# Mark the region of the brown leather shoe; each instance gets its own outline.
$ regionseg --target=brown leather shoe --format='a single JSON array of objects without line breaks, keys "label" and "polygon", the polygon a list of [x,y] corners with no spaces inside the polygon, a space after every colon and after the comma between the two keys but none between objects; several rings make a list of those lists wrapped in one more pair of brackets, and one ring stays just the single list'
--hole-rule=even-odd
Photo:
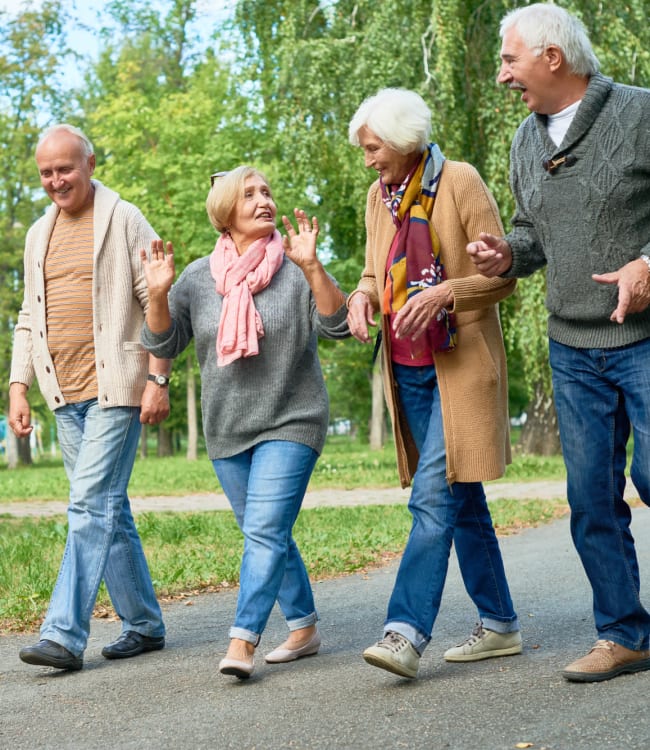
[{"label": "brown leather shoe", "polygon": [[634,651],[611,641],[602,639],[597,641],[588,654],[568,665],[562,672],[562,676],[570,681],[585,682],[594,682],[607,680],[624,673],[632,673],[650,669],[650,650]]}]

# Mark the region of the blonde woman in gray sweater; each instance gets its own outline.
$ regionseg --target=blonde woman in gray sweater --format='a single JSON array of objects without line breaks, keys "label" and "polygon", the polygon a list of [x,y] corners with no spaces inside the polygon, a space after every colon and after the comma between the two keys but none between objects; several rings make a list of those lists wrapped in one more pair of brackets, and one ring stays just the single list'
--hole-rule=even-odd
[{"label": "blonde woman in gray sweater", "polygon": [[342,338],[349,335],[346,319],[345,297],[316,256],[317,220],[310,221],[303,211],[295,210],[298,231],[283,217],[287,235],[282,239],[275,225],[277,211],[267,179],[254,168],[244,166],[213,176],[206,206],[210,220],[220,235],[213,253],[190,264],[173,286],[174,266],[172,243],[152,242],[150,260],[142,250],[150,300],[142,341],[155,356],[177,357],[194,337],[201,372],[203,424],[208,453],[221,485],[230,502],[245,539],[237,608],[227,653],[219,666],[221,673],[244,679],[253,673],[255,651],[276,599],[290,627],[288,639],[264,658],[268,663],[285,662],[317,653],[321,643],[310,581],[292,532],[315,462],[323,447],[328,421],[328,399],[317,352],[317,337]]}]

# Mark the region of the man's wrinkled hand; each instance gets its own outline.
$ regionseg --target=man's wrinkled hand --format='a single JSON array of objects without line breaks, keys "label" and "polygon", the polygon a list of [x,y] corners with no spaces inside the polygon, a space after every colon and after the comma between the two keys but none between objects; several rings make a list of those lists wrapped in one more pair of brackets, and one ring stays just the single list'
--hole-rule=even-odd
[{"label": "man's wrinkled hand", "polygon": [[158,424],[168,417],[170,412],[169,395],[169,391],[168,387],[162,387],[148,381],[143,394],[141,402],[141,406],[140,423],[145,424],[154,425]]},{"label": "man's wrinkled hand", "polygon": [[628,314],[643,312],[650,304],[650,272],[645,262],[641,259],[637,259],[628,263],[617,271],[603,274],[593,274],[591,279],[602,284],[616,284],[618,288],[618,304],[610,317],[611,321],[622,324]]},{"label": "man's wrinkled hand", "polygon": [[509,244],[503,239],[487,233],[479,233],[479,240],[469,243],[466,247],[466,251],[479,272],[486,277],[497,277],[507,272],[512,267],[512,252]]}]

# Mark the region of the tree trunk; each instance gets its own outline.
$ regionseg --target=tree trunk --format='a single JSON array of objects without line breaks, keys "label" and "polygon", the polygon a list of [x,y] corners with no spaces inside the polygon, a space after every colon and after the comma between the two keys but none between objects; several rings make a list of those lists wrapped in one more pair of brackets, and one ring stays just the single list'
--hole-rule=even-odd
[{"label": "tree trunk", "polygon": [[142,424],[141,428],[140,445],[140,458],[146,459],[148,455],[148,430],[146,424]]},{"label": "tree trunk", "polygon": [[545,393],[542,384],[538,383],[535,388],[535,392],[527,411],[527,419],[522,429],[519,446],[524,453],[539,455],[556,455],[561,453],[556,411],[552,395]]},{"label": "tree trunk", "polygon": [[187,411],[188,441],[186,459],[195,461],[198,457],[198,433],[197,416],[196,393],[196,382],[193,367],[193,355],[188,351],[187,360],[187,399],[186,397]]},{"label": "tree trunk", "polygon": [[33,464],[29,436],[22,438],[17,438],[12,430],[8,430],[6,444],[8,468],[14,469],[21,465],[29,465]]},{"label": "tree trunk", "polygon": [[158,457],[167,457],[173,455],[172,433],[161,424],[158,424],[158,442],[157,453]]},{"label": "tree trunk", "polygon": [[30,441],[30,437],[29,436],[17,439],[18,455],[19,463],[23,465],[30,465],[33,463],[32,458],[31,446]]},{"label": "tree trunk", "polygon": [[18,465],[18,451],[17,438],[11,429],[7,429],[6,442],[6,451],[8,467],[10,469],[15,469]]},{"label": "tree trunk", "polygon": [[378,364],[373,368],[372,379],[372,402],[370,432],[370,448],[373,450],[380,450],[384,445],[386,434],[384,414],[385,407],[383,387],[381,371]]}]

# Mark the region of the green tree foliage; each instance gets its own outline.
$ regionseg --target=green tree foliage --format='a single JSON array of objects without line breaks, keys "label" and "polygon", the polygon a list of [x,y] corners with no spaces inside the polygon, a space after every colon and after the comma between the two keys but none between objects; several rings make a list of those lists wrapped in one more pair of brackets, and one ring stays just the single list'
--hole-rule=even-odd
[{"label": "green tree foliage", "polygon": [[[210,174],[220,169],[229,168],[249,159],[250,145],[257,141],[248,116],[249,100],[236,89],[227,64],[222,61],[230,55],[227,49],[211,48],[198,55],[193,52],[190,23],[194,18],[195,2],[186,0],[172,1],[166,15],[158,15],[147,2],[125,2],[121,0],[108,6],[120,31],[104,34],[109,40],[87,81],[92,96],[83,118],[85,130],[92,136],[98,155],[98,178],[142,210],[162,238],[173,242],[179,273],[189,262],[212,251],[216,237],[205,210]],[[188,372],[185,352],[174,364],[172,379],[172,414],[165,424],[168,428],[185,430],[185,396]],[[190,368],[191,375],[197,376],[197,368]]]},{"label": "green tree foliage", "polygon": [[[301,206],[320,219],[322,257],[346,291],[355,287],[363,264],[365,195],[375,175],[364,167],[362,152],[348,143],[348,122],[362,100],[387,85],[410,88],[420,92],[433,110],[434,136],[448,157],[473,162],[496,197],[507,229],[514,208],[508,181],[510,144],[516,128],[529,113],[518,97],[496,85],[500,44],[498,25],[505,12],[519,4],[510,0],[424,0],[418,4],[393,0],[238,0],[231,19],[217,23],[209,39],[196,0],[113,0],[104,4],[104,27],[96,30],[98,52],[78,92],[66,91],[60,78],[67,0],[46,0],[38,14],[26,11],[0,25],[0,113],[5,134],[0,204],[5,243],[0,250],[3,292],[0,302],[0,371],[8,368],[10,330],[20,297],[20,261],[24,231],[43,207],[33,169],[33,149],[39,128],[63,116],[85,128],[98,150],[98,178],[139,206],[163,238],[174,241],[178,268],[211,250],[216,236],[206,217],[204,205],[210,173],[250,162],[268,173],[281,215]],[[645,0],[626,0],[624,4],[569,0],[558,3],[584,17],[605,73],[622,82],[650,86],[650,34]],[[523,408],[527,399],[549,389],[543,272],[520,282],[517,293],[501,305],[509,358],[513,412]],[[370,413],[371,348],[351,341],[321,344],[323,367],[331,396],[333,417],[353,417],[363,430]],[[184,388],[176,388],[175,420],[184,415]],[[175,384],[184,384],[185,368],[182,360],[174,368]],[[42,51],[56,48],[56,59]]]},{"label": "green tree foliage", "polygon": [[[0,12],[0,128],[2,132],[0,183],[0,324],[0,413],[6,409],[13,330],[22,300],[23,290],[22,279],[24,240],[26,230],[41,213],[48,202],[41,191],[34,159],[34,151],[40,130],[44,124],[43,112],[56,113],[61,111],[63,100],[61,87],[62,67],[70,53],[65,43],[65,9],[59,1],[47,0],[36,10],[28,2],[15,17]],[[35,384],[33,389],[32,406],[42,423],[48,423],[49,415]]]}]

